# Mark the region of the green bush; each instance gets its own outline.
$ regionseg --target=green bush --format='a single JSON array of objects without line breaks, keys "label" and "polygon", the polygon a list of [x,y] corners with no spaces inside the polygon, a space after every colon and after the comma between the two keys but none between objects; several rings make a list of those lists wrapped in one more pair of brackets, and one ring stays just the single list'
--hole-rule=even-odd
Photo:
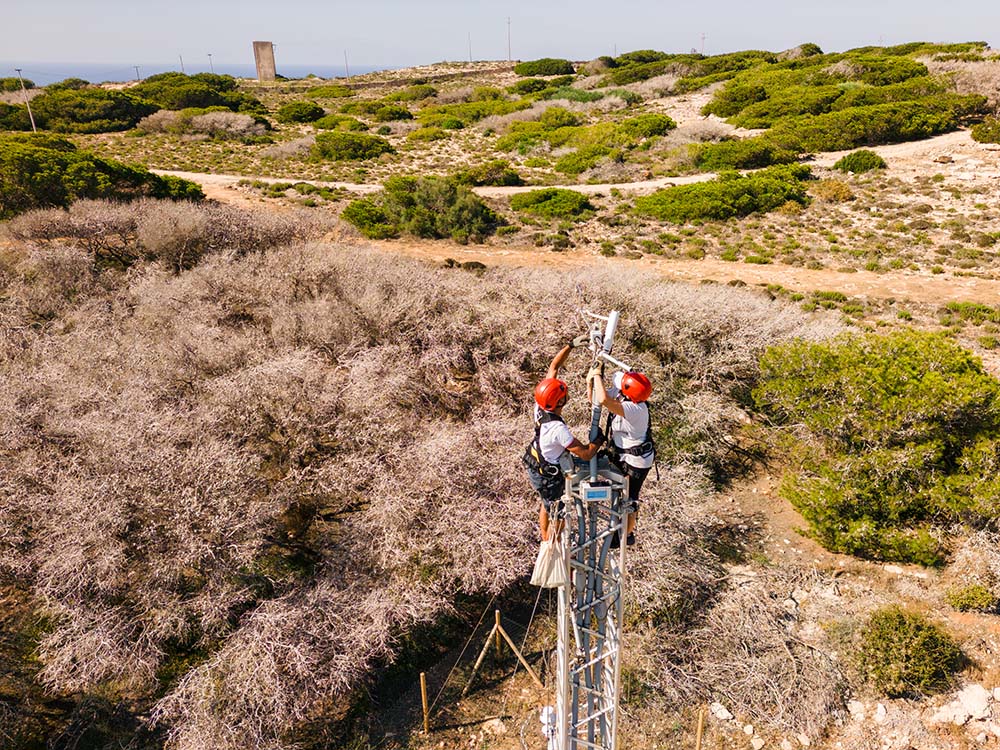
[{"label": "green bush", "polygon": [[129,89],[129,94],[152,102],[160,108],[172,110],[180,110],[193,107],[202,108],[222,106],[235,111],[249,113],[266,114],[266,107],[254,97],[236,91],[236,80],[230,76],[226,76],[203,73],[190,76],[176,72],[169,72],[148,77],[139,84]]},{"label": "green bush", "polygon": [[862,629],[855,658],[856,664],[866,682],[879,692],[890,697],[916,697],[945,690],[951,686],[954,675],[965,666],[965,658],[957,643],[943,630],[919,614],[908,612],[896,606],[890,606],[874,612]]},{"label": "green bush", "polygon": [[362,133],[333,131],[317,134],[312,150],[313,158],[322,159],[330,159],[339,161],[350,160],[365,160],[377,157],[387,153],[393,153],[394,149],[388,141],[380,137]]},{"label": "green bush", "polygon": [[328,84],[309,88],[306,93],[317,98],[345,98],[355,96],[355,91],[346,85],[334,84]]},{"label": "green bush", "polygon": [[676,123],[673,119],[666,115],[654,113],[645,113],[622,121],[619,125],[621,131],[635,138],[648,138],[663,135],[677,127]]},{"label": "green bush", "polygon": [[439,127],[431,126],[427,126],[417,129],[408,134],[407,141],[417,143],[424,142],[431,142],[446,139],[450,136],[447,131]]},{"label": "green bush", "polygon": [[849,172],[859,174],[879,169],[885,169],[887,166],[883,158],[873,151],[862,149],[846,155],[833,164],[833,168],[846,173]]},{"label": "green bush", "polygon": [[381,100],[361,100],[347,103],[341,106],[340,111],[343,114],[372,116],[385,105]]},{"label": "green bush", "polygon": [[63,133],[94,133],[120,131],[134,127],[139,120],[157,110],[157,106],[122,91],[90,88],[77,90],[66,89],[43,93],[32,100],[31,106],[39,127]]},{"label": "green bush", "polygon": [[326,130],[355,131],[364,131],[368,130],[368,126],[355,118],[347,115],[333,114],[323,116],[312,123],[315,128]]},{"label": "green bush", "polygon": [[428,84],[416,84],[384,97],[384,101],[390,102],[399,101],[421,101],[436,96],[438,92],[436,88]]},{"label": "green bush", "polygon": [[71,77],[46,86],[46,91],[69,90],[77,90],[85,88],[91,85],[89,82],[83,79],[75,77]]},{"label": "green bush", "polygon": [[427,176],[423,177],[392,177],[385,181],[383,191],[373,197],[352,202],[341,215],[360,230],[365,236],[378,239],[408,234],[424,238],[450,238],[460,243],[481,242],[497,228],[500,218],[467,187],[447,178]]},{"label": "green bush", "polygon": [[543,58],[535,60],[522,62],[514,66],[514,72],[518,75],[523,77],[536,76],[557,76],[571,74],[575,72],[573,64],[569,61],[564,59],[548,58]]},{"label": "green bush", "polygon": [[511,206],[512,210],[534,214],[545,218],[554,219],[579,220],[593,207],[584,195],[575,191],[557,188],[545,188],[511,196]]},{"label": "green bush", "polygon": [[541,98],[547,100],[565,100],[575,102],[587,103],[601,100],[605,97],[605,93],[597,91],[591,91],[575,88],[568,86],[549,88],[544,91]]},{"label": "green bush", "polygon": [[379,122],[388,122],[414,119],[412,113],[405,107],[398,105],[383,105],[376,110],[373,114],[373,118]]},{"label": "green bush", "polygon": [[987,374],[973,355],[941,335],[902,330],[889,335],[843,336],[825,343],[795,342],[768,350],[761,360],[761,383],[753,394],[758,406],[778,422],[805,425],[818,444],[801,471],[787,475],[780,492],[803,514],[813,536],[828,549],[876,559],[938,564],[945,558],[939,527],[958,522],[988,524],[1000,516],[995,500],[1000,462],[1000,384]]},{"label": "green bush", "polygon": [[286,123],[309,123],[317,121],[325,115],[325,110],[319,105],[314,102],[308,101],[295,101],[283,105],[276,111],[275,117],[279,122]]},{"label": "green bush", "polygon": [[509,92],[520,95],[525,95],[540,92],[550,87],[551,84],[547,80],[536,78],[528,78],[517,81],[507,88]]},{"label": "green bush", "polygon": [[765,137],[769,140],[787,148],[805,152],[847,150],[853,148],[923,139],[956,129],[964,119],[983,110],[986,104],[985,98],[975,95],[966,97],[950,95],[916,101],[892,103],[846,109],[816,116],[805,116],[782,121],[775,125]]},{"label": "green bush", "polygon": [[[21,80],[16,77],[0,77],[0,92],[12,92],[21,90]],[[23,79],[25,89],[31,89],[35,87],[35,85],[33,81],[29,79]]]},{"label": "green bush", "polygon": [[511,167],[510,163],[505,160],[493,160],[469,168],[456,173],[454,178],[458,184],[474,186],[516,186],[523,185],[524,181],[516,170]]},{"label": "green bush", "polygon": [[612,153],[611,149],[602,145],[588,145],[580,148],[559,158],[554,165],[555,171],[568,175],[575,176],[595,166],[605,157]]},{"label": "green bush", "polygon": [[150,197],[198,200],[204,196],[196,184],[173,177],[160,177],[142,167],[125,164],[80,151],[69,141],[49,135],[10,134],[0,136],[0,220],[31,209],[51,207],[63,207],[80,198],[102,198],[118,200],[129,200],[140,197]]},{"label": "green bush", "polygon": [[455,104],[426,107],[420,111],[418,117],[424,124],[442,126],[442,120],[458,120],[464,125],[470,125],[486,117],[494,115],[504,115],[530,107],[532,103],[526,99],[512,102],[502,99],[483,99],[483,100],[464,102]]},{"label": "green bush", "polygon": [[991,117],[986,119],[982,122],[973,126],[971,132],[972,138],[978,142],[985,143],[1000,143],[1000,118]]},{"label": "green bush", "polygon": [[31,123],[27,108],[23,105],[13,105],[0,102],[0,131],[26,131],[31,130]]},{"label": "green bush", "polygon": [[679,223],[697,220],[722,220],[770,211],[791,201],[804,205],[808,203],[808,196],[802,180],[809,176],[809,168],[801,165],[772,167],[744,176],[734,172],[722,173],[716,179],[706,182],[667,188],[636,199],[635,212],[661,220]]},{"label": "green bush", "polygon": [[987,613],[996,612],[1000,599],[986,586],[979,584],[973,584],[948,591],[946,598],[950,606],[959,611],[971,611]]},{"label": "green bush", "polygon": [[772,143],[761,137],[707,144],[700,144],[693,147],[694,164],[700,169],[707,171],[715,171],[737,169],[755,169],[780,164],[789,164],[797,160],[798,155],[795,151],[783,148]]}]

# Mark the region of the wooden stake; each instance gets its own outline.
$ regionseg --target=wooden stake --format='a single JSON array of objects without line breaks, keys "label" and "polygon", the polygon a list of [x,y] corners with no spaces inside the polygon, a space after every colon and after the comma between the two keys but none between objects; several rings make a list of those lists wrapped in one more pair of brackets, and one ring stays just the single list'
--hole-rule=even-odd
[{"label": "wooden stake", "polygon": [[468,682],[462,692],[462,697],[466,696],[479,669],[487,653],[493,636],[496,630],[496,626],[494,626],[487,638],[470,675]]},{"label": "wooden stake", "polygon": [[423,711],[423,719],[424,733],[429,735],[429,716],[428,699],[426,681],[426,674],[423,672],[420,673],[420,683]]},{"label": "wooden stake", "polygon": [[696,734],[696,741],[695,750],[701,750],[703,734],[705,714],[705,709],[700,706],[698,713],[698,718]]},{"label": "wooden stake", "polygon": [[501,626],[498,630],[510,647],[521,664],[525,669],[539,688],[544,689],[544,685],[524,658],[517,647],[504,629]]},{"label": "wooden stake", "polygon": [[501,624],[501,614],[499,609],[495,609],[495,625],[494,629],[495,635],[496,657],[499,662],[501,655],[501,649],[502,643],[500,634]]}]

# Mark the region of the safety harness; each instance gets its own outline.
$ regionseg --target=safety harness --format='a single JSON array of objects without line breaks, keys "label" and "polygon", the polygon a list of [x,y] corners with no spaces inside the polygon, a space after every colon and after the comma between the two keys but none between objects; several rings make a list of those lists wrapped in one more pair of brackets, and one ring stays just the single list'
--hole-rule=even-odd
[{"label": "safety harness", "polygon": [[605,433],[607,437],[606,450],[614,459],[621,455],[644,456],[653,454],[655,459],[656,447],[653,439],[652,420],[651,412],[648,402],[644,402],[647,410],[647,430],[643,442],[631,448],[619,448],[613,441],[613,421],[616,415],[609,411],[607,417],[605,428]]},{"label": "safety harness", "polygon": [[527,467],[544,477],[553,478],[561,476],[561,470],[558,463],[549,463],[543,456],[540,446],[540,432],[542,425],[553,422],[565,423],[561,416],[549,411],[539,410],[539,415],[535,422],[535,433],[533,441],[527,446],[522,460]]}]

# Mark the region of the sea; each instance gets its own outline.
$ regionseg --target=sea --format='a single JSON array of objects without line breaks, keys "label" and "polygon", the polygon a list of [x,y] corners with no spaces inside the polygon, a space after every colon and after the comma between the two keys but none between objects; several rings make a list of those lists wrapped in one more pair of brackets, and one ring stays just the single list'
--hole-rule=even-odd
[{"label": "sea", "polygon": [[[80,78],[92,83],[136,81],[136,66],[140,77],[144,78],[159,73],[182,70],[180,60],[172,63],[141,63],[132,66],[113,63],[52,63],[0,61],[0,78],[16,75],[15,68],[21,68],[23,77],[34,82],[39,87],[70,78]],[[212,72],[243,78],[256,78],[256,70],[253,64],[227,64],[185,60],[183,71],[189,74]],[[345,67],[342,62],[338,64],[293,65],[278,65],[278,74],[290,78],[302,78],[312,75],[325,79],[345,76]],[[350,76],[390,69],[391,66],[352,66],[349,69]]]}]

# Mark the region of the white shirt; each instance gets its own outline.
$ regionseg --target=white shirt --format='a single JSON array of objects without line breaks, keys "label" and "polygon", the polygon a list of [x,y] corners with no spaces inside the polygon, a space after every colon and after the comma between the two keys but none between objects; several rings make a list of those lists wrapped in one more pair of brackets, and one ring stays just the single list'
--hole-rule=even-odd
[{"label": "white shirt", "polygon": [[[559,463],[559,459],[574,439],[569,429],[563,422],[555,420],[541,424],[539,434],[539,447],[543,458],[550,463]],[[535,404],[534,418],[537,424],[541,414],[541,409]]]},{"label": "white shirt", "polygon": [[[624,417],[615,415],[612,421],[612,438],[614,443],[618,448],[627,449],[641,445],[645,441],[649,425],[649,414],[648,407],[645,403],[639,404],[621,398],[620,404],[624,413]],[[636,468],[649,468],[653,466],[654,456],[651,452],[643,456],[637,456],[626,454],[621,457],[624,462]],[[606,388],[609,397],[619,401],[621,395],[620,391],[612,385]]]}]

